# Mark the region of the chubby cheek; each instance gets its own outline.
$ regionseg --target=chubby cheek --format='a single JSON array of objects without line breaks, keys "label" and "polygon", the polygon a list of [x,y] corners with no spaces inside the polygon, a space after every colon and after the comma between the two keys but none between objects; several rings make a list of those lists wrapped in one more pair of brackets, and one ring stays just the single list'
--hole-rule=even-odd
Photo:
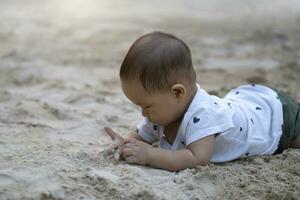
[{"label": "chubby cheek", "polygon": [[148,117],[150,121],[154,123],[158,123],[160,125],[165,126],[172,122],[174,118],[174,114],[172,112],[165,110],[162,109],[162,110],[155,112],[149,113]]}]

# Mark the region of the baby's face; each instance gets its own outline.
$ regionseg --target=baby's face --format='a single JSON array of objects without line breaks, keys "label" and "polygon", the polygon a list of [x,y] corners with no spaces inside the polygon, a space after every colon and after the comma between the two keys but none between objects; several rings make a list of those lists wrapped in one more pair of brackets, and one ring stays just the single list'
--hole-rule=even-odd
[{"label": "baby's face", "polygon": [[156,123],[160,125],[165,126],[179,119],[184,113],[185,105],[183,101],[172,94],[171,90],[163,92],[156,92],[149,94],[143,87],[140,82],[136,81],[122,81],[122,89],[124,93],[130,101],[137,105],[141,107],[142,113],[143,116],[148,118],[151,122]]}]

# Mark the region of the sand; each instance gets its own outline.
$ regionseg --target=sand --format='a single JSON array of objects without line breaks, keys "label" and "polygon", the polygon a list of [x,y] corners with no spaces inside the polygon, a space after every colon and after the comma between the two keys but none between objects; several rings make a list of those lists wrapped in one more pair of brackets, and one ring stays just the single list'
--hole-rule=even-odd
[{"label": "sand", "polygon": [[0,200],[19,199],[171,199],[300,199],[300,149],[287,149],[281,155],[251,157],[223,164],[212,164],[194,169],[187,169],[177,173],[109,160],[105,153],[111,141],[103,130],[103,126],[109,126],[123,135],[134,128],[141,118],[139,109],[128,101],[122,93],[118,76],[118,70],[124,56],[131,43],[140,35],[156,29],[172,33],[183,39],[191,48],[193,59],[199,82],[203,88],[212,94],[223,96],[228,90],[241,84],[250,83],[270,84],[284,90],[300,101],[300,16],[300,4],[296,1],[247,1],[243,3],[233,0],[223,1],[219,0],[214,3],[178,1],[108,1],[34,0],[18,1],[0,0]]}]

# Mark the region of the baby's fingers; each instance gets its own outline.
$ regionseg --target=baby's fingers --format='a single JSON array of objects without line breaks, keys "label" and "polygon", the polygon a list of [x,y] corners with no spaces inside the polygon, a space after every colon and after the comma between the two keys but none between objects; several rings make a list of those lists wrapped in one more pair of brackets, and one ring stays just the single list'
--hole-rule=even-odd
[{"label": "baby's fingers", "polygon": [[127,157],[125,159],[127,163],[132,164],[137,163],[135,157],[131,156]]},{"label": "baby's fingers", "polygon": [[114,160],[119,161],[120,160],[120,156],[122,152],[121,148],[119,148],[115,151],[114,156]]},{"label": "baby's fingers", "polygon": [[113,152],[118,148],[118,145],[114,143],[110,145],[108,149],[109,150]]},{"label": "baby's fingers", "polygon": [[125,138],[124,141],[125,144],[129,143],[136,144],[138,140],[137,140],[133,138]]},{"label": "baby's fingers", "polygon": [[129,157],[127,156],[132,156],[133,154],[133,149],[129,148],[124,148],[123,153],[124,156]]},{"label": "baby's fingers", "polygon": [[120,135],[112,130],[110,127],[104,127],[104,129],[109,136],[110,136],[112,140],[114,140],[119,137],[120,137]]},{"label": "baby's fingers", "polygon": [[107,149],[103,151],[102,152],[103,157],[107,158],[108,159],[112,159],[114,154],[112,150]]}]

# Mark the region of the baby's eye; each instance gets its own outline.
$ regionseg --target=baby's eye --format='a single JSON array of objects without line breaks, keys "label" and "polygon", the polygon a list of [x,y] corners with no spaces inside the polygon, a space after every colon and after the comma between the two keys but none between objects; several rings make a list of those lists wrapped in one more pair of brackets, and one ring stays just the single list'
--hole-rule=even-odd
[{"label": "baby's eye", "polygon": [[147,106],[144,108],[148,109],[152,106]]}]

